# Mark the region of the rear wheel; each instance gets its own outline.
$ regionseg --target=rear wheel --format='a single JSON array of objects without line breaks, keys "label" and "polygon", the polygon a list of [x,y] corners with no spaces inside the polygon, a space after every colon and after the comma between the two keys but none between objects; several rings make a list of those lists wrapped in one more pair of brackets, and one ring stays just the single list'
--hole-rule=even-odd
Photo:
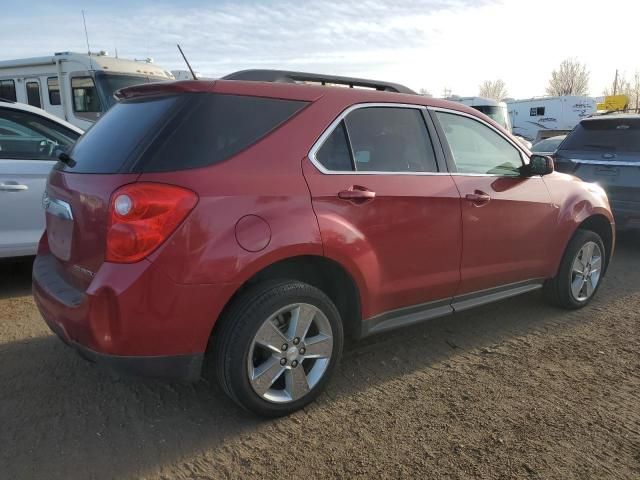
[{"label": "rear wheel", "polygon": [[562,260],[557,276],[546,283],[545,292],[548,299],[555,305],[569,309],[575,309],[582,308],[590,302],[599,287],[605,264],[605,249],[601,237],[593,231],[585,230],[578,230],[568,245]]},{"label": "rear wheel", "polygon": [[334,371],[342,352],[343,334],[340,316],[335,306],[323,292],[310,285],[294,281],[277,281],[258,285],[238,297],[223,318],[213,345],[216,357],[216,371],[219,382],[228,395],[242,407],[264,416],[280,416],[293,412],[311,402],[322,390]]}]

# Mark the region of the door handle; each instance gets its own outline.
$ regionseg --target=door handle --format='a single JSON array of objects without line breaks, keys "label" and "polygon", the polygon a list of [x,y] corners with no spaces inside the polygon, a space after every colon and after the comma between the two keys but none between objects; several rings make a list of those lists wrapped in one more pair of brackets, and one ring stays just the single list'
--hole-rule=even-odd
[{"label": "door handle", "polygon": [[338,196],[340,199],[352,201],[365,201],[375,199],[376,193],[370,190],[365,187],[354,185],[348,189],[339,192]]},{"label": "door handle", "polygon": [[15,192],[28,190],[28,186],[26,185],[14,183],[0,183],[0,191],[6,191]]},{"label": "door handle", "polygon": [[465,199],[470,202],[477,206],[481,206],[486,204],[490,202],[491,198],[488,194],[477,189],[474,193],[470,194],[466,194]]}]

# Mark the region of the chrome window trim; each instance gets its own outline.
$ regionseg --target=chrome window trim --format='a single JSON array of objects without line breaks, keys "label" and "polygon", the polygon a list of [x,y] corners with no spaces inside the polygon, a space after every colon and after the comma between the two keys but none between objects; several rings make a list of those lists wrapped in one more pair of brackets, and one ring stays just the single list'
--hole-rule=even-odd
[{"label": "chrome window trim", "polygon": [[[442,112],[466,117],[481,123],[495,132],[513,146],[515,147],[520,154],[523,165],[528,164],[529,157],[521,145],[516,141],[511,139],[495,127],[477,116],[460,111],[441,107],[427,107],[427,110],[435,112]],[[468,175],[496,176],[500,177],[505,176],[511,176],[509,175],[477,174],[466,174],[455,172],[451,174]]]},{"label": "chrome window trim", "polygon": [[575,159],[569,158],[570,161],[574,163],[581,164],[597,165],[613,167],[622,166],[631,166],[640,167],[640,161],[627,161],[605,160],[591,160]]},{"label": "chrome window trim", "polygon": [[42,202],[44,210],[54,216],[64,219],[69,220],[73,220],[73,216],[70,204],[64,201],[54,198],[50,197],[46,191],[43,196]]},{"label": "chrome window trim", "polygon": [[[376,107],[399,108],[406,108],[424,111],[428,108],[424,105],[386,102],[370,102],[368,103],[361,103],[352,105],[344,110],[340,114],[324,131],[311,148],[307,156],[311,162],[322,174],[329,175],[399,175],[422,176],[429,176],[450,175],[450,172],[400,172],[378,171],[360,171],[356,170],[344,171],[337,171],[326,169],[318,160],[316,156],[317,153],[327,139],[333,132],[340,122],[344,120],[350,113],[358,109]],[[433,147],[433,140],[430,139]]]}]

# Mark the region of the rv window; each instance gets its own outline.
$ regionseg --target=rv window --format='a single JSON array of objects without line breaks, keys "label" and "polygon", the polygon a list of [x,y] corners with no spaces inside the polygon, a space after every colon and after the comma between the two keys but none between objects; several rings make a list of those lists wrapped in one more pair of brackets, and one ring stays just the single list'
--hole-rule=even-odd
[{"label": "rv window", "polygon": [[26,83],[26,87],[28,104],[36,107],[41,108],[41,101],[40,94],[39,83],[35,81],[31,81]]},{"label": "rv window", "polygon": [[0,80],[0,99],[12,101],[17,101],[15,86],[14,80]]},{"label": "rv window", "polygon": [[75,112],[101,112],[100,103],[97,91],[93,79],[90,77],[74,77],[71,82],[73,97],[73,106]]},{"label": "rv window", "polygon": [[59,86],[57,77],[49,77],[47,80],[49,101],[50,105],[61,105],[61,100]]},{"label": "rv window", "polygon": [[545,114],[545,107],[532,107],[530,110],[530,116],[544,116]]}]

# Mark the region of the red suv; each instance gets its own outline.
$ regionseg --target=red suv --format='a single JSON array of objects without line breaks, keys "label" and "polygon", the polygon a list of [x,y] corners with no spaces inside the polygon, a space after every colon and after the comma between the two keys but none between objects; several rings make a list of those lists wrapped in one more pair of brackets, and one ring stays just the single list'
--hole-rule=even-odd
[{"label": "red suv", "polygon": [[[181,380],[197,380],[202,375],[216,376],[225,390],[239,405],[263,415],[282,415],[302,407],[319,394],[336,368],[346,335],[358,338],[455,312],[543,287],[554,304],[577,309],[591,301],[612,256],[615,231],[607,197],[600,187],[554,171],[551,158],[532,156],[493,120],[464,105],[422,97],[401,86],[379,82],[283,72],[248,71],[233,75],[231,80],[177,82],[139,86],[120,90],[118,103],[63,156],[50,175],[44,200],[47,225],[33,269],[34,299],[50,328],[84,357],[113,370]],[[364,87],[358,88],[301,84],[299,80]]]}]

